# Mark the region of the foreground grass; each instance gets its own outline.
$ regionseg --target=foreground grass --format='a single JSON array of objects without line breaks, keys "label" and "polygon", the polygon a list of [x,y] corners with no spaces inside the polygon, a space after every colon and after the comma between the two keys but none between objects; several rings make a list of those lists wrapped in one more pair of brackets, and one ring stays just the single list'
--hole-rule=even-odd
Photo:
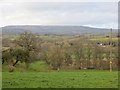
[{"label": "foreground grass", "polygon": [[118,74],[117,72],[101,71],[63,71],[57,72],[53,71],[55,72],[15,72],[11,73],[7,72],[3,72],[3,80],[2,82],[3,88],[117,88],[118,86]]}]

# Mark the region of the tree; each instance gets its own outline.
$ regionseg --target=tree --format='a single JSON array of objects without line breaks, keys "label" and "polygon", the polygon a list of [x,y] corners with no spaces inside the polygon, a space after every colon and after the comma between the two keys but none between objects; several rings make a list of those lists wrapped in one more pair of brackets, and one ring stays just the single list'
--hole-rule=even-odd
[{"label": "tree", "polygon": [[91,63],[91,59],[93,54],[93,46],[91,42],[89,41],[87,41],[86,50],[86,54],[85,52],[86,56],[86,68],[91,68],[91,64],[90,66]]},{"label": "tree", "polygon": [[[14,66],[19,62],[17,61],[24,62],[28,65],[30,62],[36,61],[35,60],[40,58],[38,57],[37,57],[39,53],[41,46],[41,39],[34,34],[27,32],[20,34],[19,38],[14,41],[14,42],[16,45],[16,47],[13,47],[7,50],[3,51],[3,53],[2,60],[4,64],[4,61],[11,61],[12,64],[13,62],[12,66]],[[10,59],[14,59],[15,62],[14,62]]]},{"label": "tree", "polygon": [[16,44],[24,49],[28,51],[36,51],[40,50],[41,46],[41,42],[43,41],[39,38],[40,37],[36,35],[29,32],[25,32],[21,34],[20,34],[19,38],[16,40],[15,41]]},{"label": "tree", "polygon": [[9,71],[12,72],[13,72],[15,68],[13,67],[19,62],[17,61],[24,62],[27,64],[29,60],[29,57],[28,52],[27,52],[24,50],[20,48],[14,48],[16,49],[9,48],[11,49],[8,49],[2,52],[2,64],[4,64],[4,62],[7,62],[9,67]]},{"label": "tree", "polygon": [[22,60],[26,63],[29,64],[30,62],[34,62],[36,59],[40,59],[39,54],[39,53],[41,49],[41,44],[42,40],[38,37],[40,36],[38,36],[29,32],[25,32],[25,33],[20,34],[20,36],[15,42],[20,49],[18,49],[14,51],[14,55],[16,59],[16,63],[14,65],[19,61]]},{"label": "tree", "polygon": [[13,49],[12,54],[14,59],[16,60],[13,64],[14,67],[18,62],[18,61],[22,62],[29,63],[29,58],[30,60],[29,56],[29,52],[25,50],[24,50],[21,48],[15,48],[17,49]]},{"label": "tree", "polygon": [[68,42],[65,42],[62,48],[63,48],[64,60],[64,65],[67,66],[71,65],[72,63],[72,49],[70,45],[69,46]]},{"label": "tree", "polygon": [[61,46],[57,45],[54,45],[50,46],[48,51],[47,54],[47,59],[49,60],[50,64],[50,66],[53,68],[51,69],[58,70],[62,67],[64,59],[64,54],[62,49]]},{"label": "tree", "polygon": [[7,62],[9,65],[12,61],[13,57],[12,53],[12,49],[10,48],[6,50],[3,50],[2,53],[2,64],[4,64],[4,62]]},{"label": "tree", "polygon": [[82,69],[83,67],[82,66],[82,62],[84,54],[83,50],[84,52],[83,43],[81,41],[77,43],[74,47],[74,52],[75,58],[79,68]]}]

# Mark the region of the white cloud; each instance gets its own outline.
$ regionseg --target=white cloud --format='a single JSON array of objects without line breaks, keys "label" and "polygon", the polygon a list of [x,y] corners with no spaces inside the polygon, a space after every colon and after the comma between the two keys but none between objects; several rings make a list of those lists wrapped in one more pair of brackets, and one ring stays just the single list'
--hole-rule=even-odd
[{"label": "white cloud", "polygon": [[88,3],[79,2],[81,3],[63,3],[65,2],[59,3],[48,3],[34,2],[30,3],[17,0],[16,1],[18,2],[13,2],[10,0],[11,2],[7,2],[7,0],[3,0],[2,4],[0,4],[0,8],[1,13],[0,16],[2,19],[0,18],[0,25],[2,26],[7,25],[24,24],[32,24],[49,25],[84,25],[98,27],[106,27],[110,26],[114,28],[117,28],[117,22],[118,16],[117,7],[117,3],[104,3],[106,2],[100,3],[94,3],[96,2]]}]

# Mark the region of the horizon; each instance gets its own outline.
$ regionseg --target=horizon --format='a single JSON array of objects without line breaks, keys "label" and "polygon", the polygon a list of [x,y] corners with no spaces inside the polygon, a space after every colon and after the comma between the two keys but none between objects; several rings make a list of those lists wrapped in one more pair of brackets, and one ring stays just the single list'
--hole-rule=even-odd
[{"label": "horizon", "polygon": [[119,29],[117,28],[108,28],[100,27],[88,26],[84,25],[86,26],[82,25],[84,26],[80,25],[40,25],[34,24],[32,25],[28,24],[30,25],[25,24],[23,25],[8,25],[0,27],[1,28],[7,27],[11,26],[9,27],[14,26],[12,27],[17,26],[62,26],[60,27],[67,26],[71,27],[69,26],[74,27],[83,27],[90,28],[103,29]]}]

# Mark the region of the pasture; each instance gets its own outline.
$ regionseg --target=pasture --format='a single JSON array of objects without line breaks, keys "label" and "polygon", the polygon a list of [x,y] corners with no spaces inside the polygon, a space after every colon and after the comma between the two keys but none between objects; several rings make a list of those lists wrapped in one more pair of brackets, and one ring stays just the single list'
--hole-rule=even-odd
[{"label": "pasture", "polygon": [[56,72],[58,71],[44,72],[15,72],[11,73],[7,72],[3,72],[2,77],[3,75],[2,86],[4,88],[117,88],[118,86],[118,72],[116,71],[111,72],[107,71],[102,71],[90,70],[92,71],[86,70],[76,70],[74,71],[62,71]]},{"label": "pasture", "polygon": [[[6,35],[3,39],[2,56],[2,87],[5,88],[118,88],[118,71],[117,73],[118,67],[117,68],[118,63],[117,41],[117,38],[113,38],[112,41],[116,44],[112,47],[112,43],[108,44],[109,42],[109,38],[106,38],[102,36],[97,38],[93,37],[79,36],[69,36],[43,35],[43,36],[30,33],[24,33],[19,36],[13,36],[7,37]],[[102,43],[107,45],[105,47],[98,45],[98,43]],[[112,72],[109,72],[110,68],[110,64],[112,68]],[[110,52],[110,48],[112,52],[111,54]],[[109,63],[111,59],[112,63]],[[111,44],[111,48],[109,47]]]}]

